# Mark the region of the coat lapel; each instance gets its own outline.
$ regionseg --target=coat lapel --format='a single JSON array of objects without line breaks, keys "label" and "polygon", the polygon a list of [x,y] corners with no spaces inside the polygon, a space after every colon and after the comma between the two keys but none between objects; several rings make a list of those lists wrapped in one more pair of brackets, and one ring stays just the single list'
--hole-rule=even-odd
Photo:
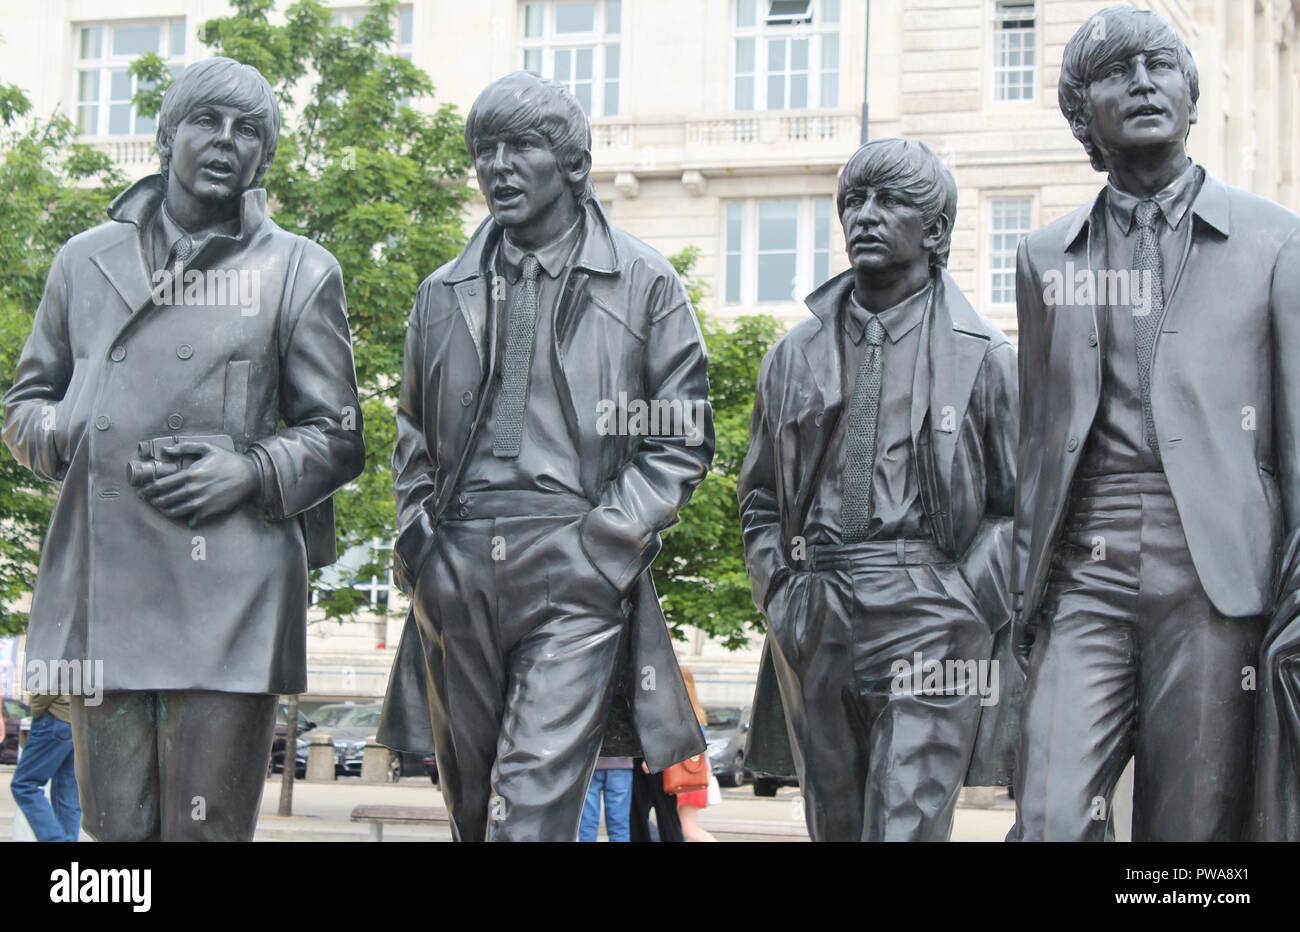
[{"label": "coat lapel", "polygon": [[138,231],[134,224],[123,223],[116,241],[92,256],[91,261],[98,268],[121,298],[132,316],[152,303],[152,292],[149,268],[144,256]]},{"label": "coat lapel", "polygon": [[955,455],[974,386],[988,349],[989,341],[988,330],[946,270],[936,280],[932,304],[932,324],[928,343],[930,380],[928,403],[939,512],[943,525],[944,540],[951,541],[952,480]]},{"label": "coat lapel", "polygon": [[843,408],[843,366],[837,329],[838,310],[854,282],[853,271],[849,269],[825,283],[808,297],[806,304],[821,324],[810,331],[800,347],[807,365],[813,396],[809,401],[815,410],[810,416],[807,410],[790,412],[798,419],[800,441],[811,453],[807,468],[799,475],[799,486],[795,491],[795,514],[801,524],[821,469],[823,459]]}]

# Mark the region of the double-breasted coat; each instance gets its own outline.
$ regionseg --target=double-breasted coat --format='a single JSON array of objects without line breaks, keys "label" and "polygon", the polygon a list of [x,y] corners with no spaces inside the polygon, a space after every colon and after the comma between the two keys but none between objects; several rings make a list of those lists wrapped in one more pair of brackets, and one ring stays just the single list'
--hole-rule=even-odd
[{"label": "double-breasted coat", "polygon": [[[152,221],[166,191],[161,175],[140,180],[111,204],[109,221],[72,238],[57,255],[5,403],[4,440],[16,459],[44,480],[62,482],[41,556],[26,645],[29,660],[103,661],[101,688],[112,690],[207,690],[247,693],[296,693],[306,688],[305,636],[309,569],[334,561],[332,494],[364,468],[364,446],[342,279],[338,264],[325,249],[272,223],[263,189],[243,193],[238,235],[214,234],[186,265],[222,287],[159,288],[143,250],[139,229]],[[129,487],[127,467],[141,442],[168,436],[227,436],[236,452],[258,451],[264,484],[257,499],[194,526],[166,517]]]},{"label": "double-breasted coat", "polygon": [[[604,754],[643,756],[655,771],[702,752],[705,745],[685,689],[649,569],[661,546],[661,532],[671,526],[706,472],[715,449],[705,347],[694,311],[671,265],[650,247],[610,225],[595,199],[585,204],[580,244],[557,301],[553,344],[536,350],[551,353],[565,404],[565,431],[580,453],[582,489],[592,507],[582,522],[570,569],[579,578],[600,576],[628,596],[631,621],[628,643],[605,736]],[[498,365],[495,328],[501,325],[502,303],[495,294],[487,264],[503,234],[491,217],[481,225],[460,256],[422,282],[409,323],[393,467],[399,526],[394,557],[396,579],[408,594],[436,542],[438,524],[449,507],[482,422],[491,412],[482,400]],[[427,690],[430,670],[414,613],[408,615],[387,693],[379,741],[406,751],[432,751],[433,728]],[[641,434],[604,430],[598,412],[629,399],[697,411],[693,435]]]},{"label": "double-breasted coat", "polygon": [[[933,311],[924,321],[912,396],[912,455],[917,466],[922,502],[938,546],[956,559],[991,631],[1001,680],[999,704],[984,709],[967,783],[974,786],[1010,783],[1024,680],[1010,652],[1009,564],[1018,430],[1018,389],[1015,350],[999,330],[971,306],[946,270],[935,273]],[[796,620],[773,616],[781,600],[768,600],[768,590],[792,569],[793,539],[801,533],[829,441],[845,408],[842,386],[843,362],[837,324],[838,312],[855,281],[851,269],[823,284],[805,302],[815,316],[792,329],[766,357],[760,371],[751,428],[751,444],[737,485],[746,557],[756,607],[767,615],[769,627],[756,687],[746,765],[758,773],[794,775],[784,711],[772,657],[772,629]]]}]

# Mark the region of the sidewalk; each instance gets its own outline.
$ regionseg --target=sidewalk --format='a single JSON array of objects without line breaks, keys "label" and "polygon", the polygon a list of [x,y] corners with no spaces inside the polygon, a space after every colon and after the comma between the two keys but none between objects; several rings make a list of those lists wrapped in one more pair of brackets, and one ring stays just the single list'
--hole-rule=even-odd
[{"label": "sidewalk", "polygon": [[[267,782],[255,840],[301,842],[368,841],[368,826],[350,822],[351,809],[360,804],[429,807],[443,804],[440,792],[424,778],[407,778],[397,784],[364,784],[355,778],[345,778],[333,783],[310,783],[297,779],[294,786],[294,816],[285,818],[277,815],[281,779],[278,775]],[[706,827],[725,841],[728,822],[766,822],[778,827],[802,823],[802,808],[794,788],[783,788],[775,798],[756,798],[749,784],[741,788],[723,790],[723,803],[706,811],[702,818]],[[953,841],[1001,841],[1011,826],[1014,813],[1004,791],[997,794],[993,809],[959,807],[953,834]],[[450,829],[444,823],[430,826],[388,826],[384,832],[384,842],[421,841],[451,841]],[[8,842],[16,808],[9,790],[13,767],[0,767],[0,842]]]}]

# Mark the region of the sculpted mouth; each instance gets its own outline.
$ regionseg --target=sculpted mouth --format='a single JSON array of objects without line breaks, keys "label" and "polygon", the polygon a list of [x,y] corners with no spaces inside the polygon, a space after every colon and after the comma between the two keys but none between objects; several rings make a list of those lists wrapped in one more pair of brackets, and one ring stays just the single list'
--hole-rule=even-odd
[{"label": "sculpted mouth", "polygon": [[203,167],[209,171],[216,174],[229,174],[233,172],[233,166],[227,160],[221,159],[215,159],[204,163]]},{"label": "sculpted mouth", "polygon": [[522,194],[522,190],[511,186],[498,186],[493,188],[492,193],[495,200],[510,200]]},{"label": "sculpted mouth", "polygon": [[1129,111],[1128,117],[1149,116],[1161,116],[1165,114],[1165,109],[1154,105],[1143,105]]}]

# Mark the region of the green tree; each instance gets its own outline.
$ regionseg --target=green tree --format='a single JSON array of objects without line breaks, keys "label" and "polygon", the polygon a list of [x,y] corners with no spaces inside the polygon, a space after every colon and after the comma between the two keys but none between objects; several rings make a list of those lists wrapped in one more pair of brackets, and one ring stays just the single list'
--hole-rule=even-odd
[{"label": "green tree", "polygon": [[[362,397],[368,460],[364,474],[335,497],[340,550],[396,535],[389,463],[395,439],[394,402],[401,369],[406,320],[421,279],[456,255],[463,244],[462,214],[471,196],[468,155],[463,142],[463,120],[450,104],[426,112],[412,108],[412,100],[432,97],[435,89],[427,74],[391,50],[397,0],[371,0],[364,18],[354,27],[330,26],[330,10],[319,0],[300,0],[286,9],[283,25],[269,22],[274,0],[233,0],[233,15],[204,22],[197,34],[215,52],[256,67],[276,89],[284,115],[300,114],[282,126],[275,162],[264,180],[278,225],[318,242],[338,258],[346,286],[358,381]],[[143,113],[154,115],[172,76],[162,59],[150,53],[131,65],[142,86],[135,102]],[[351,615],[365,600],[365,594],[347,585],[326,591],[317,586],[327,617]],[[386,573],[385,561],[375,560],[357,570],[359,579]]]},{"label": "green tree", "polygon": [[[30,102],[19,87],[0,85],[0,207],[0,392],[7,391],[44,288],[46,274],[59,248],[70,236],[101,221],[108,203],[124,186],[124,179],[104,153],[76,142],[77,128],[67,117],[32,118]],[[5,452],[0,461],[0,635],[18,633],[26,627],[27,612],[20,609],[34,584],[41,544],[54,499],[54,493]]]},{"label": "green tree", "polygon": [[663,549],[654,569],[666,616],[675,636],[683,639],[685,625],[701,628],[733,651],[742,647],[753,633],[763,630],[762,620],[754,608],[744,558],[736,493],[738,474],[748,447],[748,433],[759,366],[764,355],[780,333],[779,323],[769,315],[742,316],[728,326],[700,311],[706,289],[693,272],[700,250],[691,245],[670,257],[698,313],[709,353],[710,399],[713,407],[717,449],[711,469],[680,516],[680,522],[665,533]]}]

